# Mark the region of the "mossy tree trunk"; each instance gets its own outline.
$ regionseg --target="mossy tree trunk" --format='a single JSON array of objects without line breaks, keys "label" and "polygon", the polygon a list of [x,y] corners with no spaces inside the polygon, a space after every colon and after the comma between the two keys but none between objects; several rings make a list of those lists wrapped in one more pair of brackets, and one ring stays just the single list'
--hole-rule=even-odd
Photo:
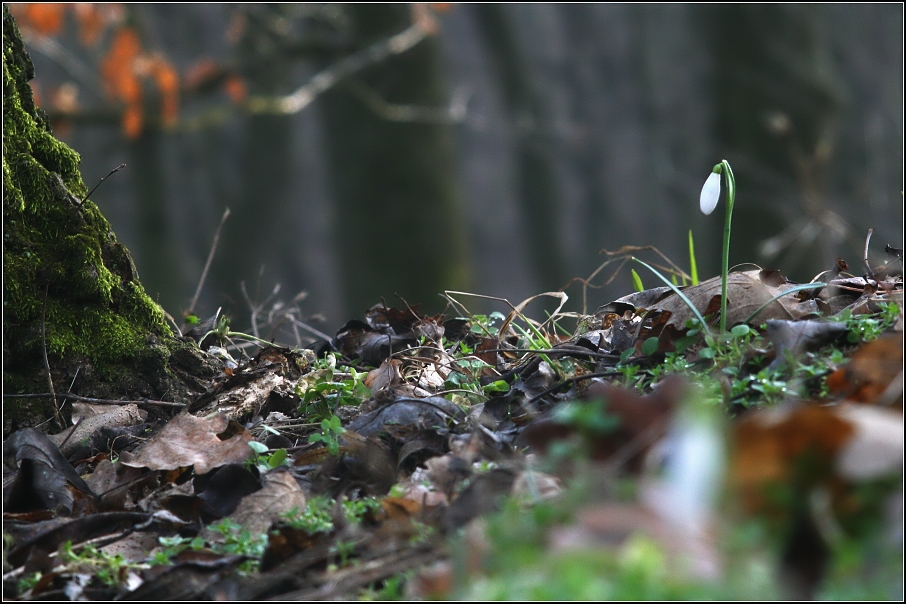
[{"label": "mossy tree trunk", "polygon": [[[110,398],[164,398],[178,401],[190,395],[188,374],[203,372],[203,361],[192,344],[173,337],[161,308],[146,295],[127,249],[117,241],[107,221],[92,201],[81,202],[88,192],[79,172],[79,155],[52,135],[47,119],[35,105],[29,82],[35,71],[7,5],[3,7],[3,94],[4,306],[3,310],[4,394],[48,392],[44,356],[46,350],[55,391]],[[3,434],[23,426],[36,425],[55,415],[50,397],[35,399],[5,399]]]}]

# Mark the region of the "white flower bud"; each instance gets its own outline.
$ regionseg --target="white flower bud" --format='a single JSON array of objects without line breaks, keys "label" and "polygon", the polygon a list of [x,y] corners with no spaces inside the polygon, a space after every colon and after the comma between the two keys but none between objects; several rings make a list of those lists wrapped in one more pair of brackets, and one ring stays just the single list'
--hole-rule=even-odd
[{"label": "white flower bud", "polygon": [[721,175],[713,171],[707,179],[701,190],[700,203],[700,208],[703,214],[708,215],[713,212],[718,203],[720,195],[720,181]]}]

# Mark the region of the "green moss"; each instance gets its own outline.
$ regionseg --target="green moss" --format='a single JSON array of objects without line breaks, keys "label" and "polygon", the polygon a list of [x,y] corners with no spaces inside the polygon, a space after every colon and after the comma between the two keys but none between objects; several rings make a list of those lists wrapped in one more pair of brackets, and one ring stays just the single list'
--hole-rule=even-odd
[{"label": "green moss", "polygon": [[173,376],[168,370],[169,347],[176,345],[160,307],[145,294],[126,248],[116,241],[109,224],[92,201],[80,202],[88,192],[78,170],[80,155],[53,136],[45,115],[35,106],[29,82],[34,70],[6,4],[3,8],[3,83],[4,271],[4,385],[13,389],[47,388],[41,385],[43,328],[55,378],[66,379],[65,368],[90,366],[95,377],[109,379],[116,385],[147,390],[148,384],[163,383]]}]

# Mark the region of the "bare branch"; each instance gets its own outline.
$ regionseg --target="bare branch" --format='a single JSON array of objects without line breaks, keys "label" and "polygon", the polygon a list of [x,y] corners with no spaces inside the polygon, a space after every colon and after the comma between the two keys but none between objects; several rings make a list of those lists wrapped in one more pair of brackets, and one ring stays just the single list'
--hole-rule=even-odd
[{"label": "bare branch", "polygon": [[434,124],[452,124],[464,122],[467,115],[467,100],[471,93],[463,89],[456,92],[451,100],[449,106],[441,107],[396,104],[388,102],[372,89],[360,81],[350,81],[346,85],[371,111],[383,119],[389,121]]},{"label": "bare branch", "polygon": [[[43,359],[47,380],[48,386],[52,396],[56,397],[52,379],[51,369],[49,363],[46,342],[46,314],[47,298],[49,290],[49,280],[46,286],[43,306],[42,310],[41,329]],[[54,411],[56,423],[61,430],[66,427],[61,415],[60,410],[57,406],[54,399]]]},{"label": "bare branch", "polygon": [[141,405],[159,406],[179,408],[184,408],[186,405],[182,403],[145,399],[137,400],[125,400],[101,399],[85,397],[69,393],[39,393],[35,394],[4,394],[2,398],[38,398],[49,397],[60,398],[95,404],[108,405],[126,405],[130,404]]},{"label": "bare branch", "polygon": [[294,114],[303,110],[320,95],[351,75],[380,62],[391,56],[401,54],[409,50],[428,36],[428,32],[419,23],[415,23],[405,30],[385,40],[379,41],[364,49],[346,57],[315,75],[311,80],[289,95],[277,98],[263,97],[250,98],[247,105],[249,110],[254,113]]}]

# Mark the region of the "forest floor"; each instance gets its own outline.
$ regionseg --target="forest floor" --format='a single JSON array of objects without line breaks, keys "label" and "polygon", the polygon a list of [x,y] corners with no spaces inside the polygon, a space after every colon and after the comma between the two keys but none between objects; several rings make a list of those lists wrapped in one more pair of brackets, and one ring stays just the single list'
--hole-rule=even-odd
[{"label": "forest floor", "polygon": [[[471,294],[447,292],[448,312],[426,317],[406,303],[397,308],[381,303],[309,348],[265,345],[233,330],[218,316],[193,334],[223,369],[206,383],[206,395],[155,423],[144,410],[155,401],[75,401],[71,418],[77,424],[58,436],[20,429],[5,442],[4,457],[19,462],[4,470],[4,599],[512,599],[903,599],[903,303],[901,258],[890,263],[859,278],[836,269],[821,276],[822,288],[799,289],[776,271],[750,270],[730,274],[726,334],[719,334],[720,278],[680,288],[706,324],[671,286],[635,292],[586,315],[560,312],[565,296],[547,293],[484,316],[470,312]],[[528,316],[547,299],[560,305],[543,318]]]}]

